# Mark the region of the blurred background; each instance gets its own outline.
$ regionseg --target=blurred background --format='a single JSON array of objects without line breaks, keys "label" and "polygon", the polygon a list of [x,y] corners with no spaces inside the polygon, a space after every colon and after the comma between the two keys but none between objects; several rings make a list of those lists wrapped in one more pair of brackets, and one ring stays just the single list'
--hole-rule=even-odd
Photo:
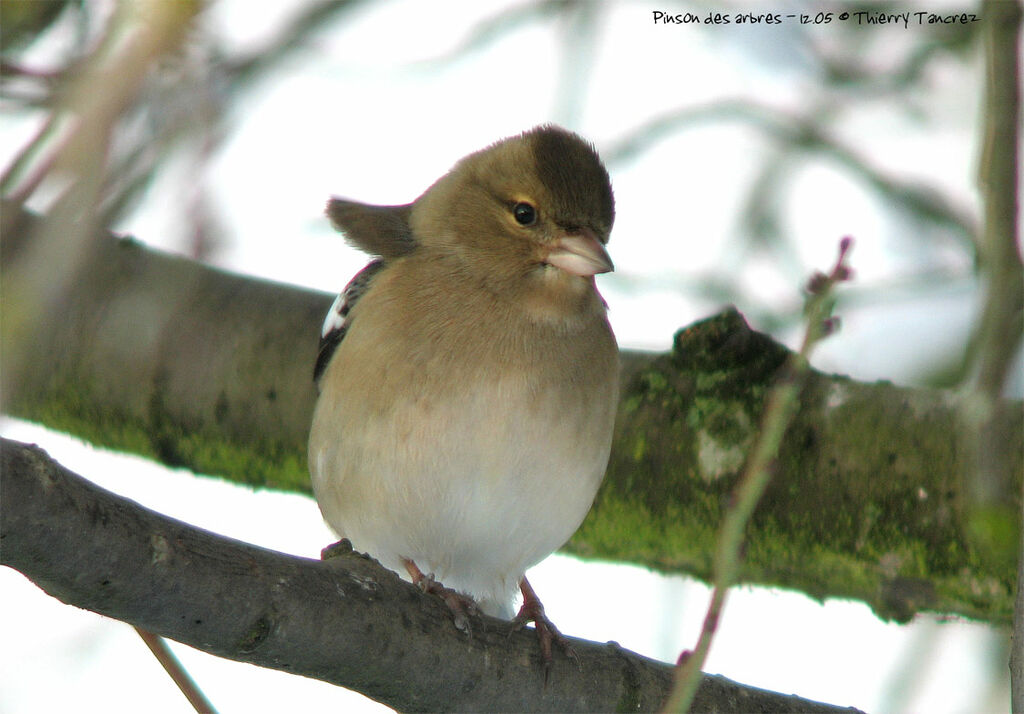
[{"label": "blurred background", "polygon": [[[336,293],[367,260],[332,231],[321,210],[331,193],[377,204],[410,202],[464,154],[540,123],[556,122],[593,140],[610,170],[618,205],[610,247],[617,271],[599,279],[622,348],[665,350],[678,328],[734,303],[754,326],[793,346],[800,333],[801,287],[811,271],[832,265],[841,236],[853,236],[855,281],[842,289],[836,310],[844,327],[817,350],[814,367],[863,379],[956,389],[966,376],[967,351],[983,299],[976,265],[981,206],[977,184],[984,71],[980,22],[928,23],[928,16],[981,11],[952,2],[666,2],[385,0],[47,1],[1,1],[3,194],[44,213],[63,197],[69,175],[53,168],[70,154],[101,177],[92,188],[104,225],[152,246],[239,272]],[[881,622],[859,602],[816,602],[797,593],[742,587],[732,594],[706,669],[741,682],[876,712],[972,712],[1008,710],[1007,630],[922,614],[907,626]],[[12,570],[0,571],[5,603],[0,654],[0,711],[188,711],[188,706],[128,626],[60,605]],[[332,538],[309,497],[247,489],[97,448],[7,417],[0,424],[4,437],[37,442],[66,466],[150,507],[202,527],[283,551],[314,557]],[[708,595],[703,584],[631,567],[553,556],[530,575],[553,620],[568,634],[619,644],[668,662],[695,643]],[[220,711],[277,711],[290,706],[380,706],[326,684],[228,662],[173,645]],[[117,113],[107,135],[82,137],[68,107]],[[98,56],[109,64],[108,85],[83,85]],[[731,23],[664,22],[664,15],[705,17],[729,15]],[[140,23],[165,29],[140,49],[132,32]],[[909,23],[867,24],[868,16],[910,11]],[[780,23],[738,24],[746,12],[780,15]],[[1019,353],[1008,393],[1019,398],[1024,390]]]}]

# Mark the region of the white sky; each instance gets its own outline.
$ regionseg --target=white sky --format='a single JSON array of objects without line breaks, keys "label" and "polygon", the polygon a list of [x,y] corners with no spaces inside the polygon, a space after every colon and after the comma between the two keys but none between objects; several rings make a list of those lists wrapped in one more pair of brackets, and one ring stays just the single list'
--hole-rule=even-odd
[{"label": "white sky", "polygon": [[[336,292],[367,259],[344,244],[320,215],[329,193],[380,203],[409,202],[463,154],[541,122],[566,120],[554,112],[563,94],[559,32],[535,21],[442,70],[409,70],[408,61],[444,55],[501,4],[470,2],[415,3],[397,0],[370,4],[349,18],[343,31],[325,32],[245,101],[231,128],[237,131],[210,167],[205,187],[231,240],[213,259],[231,269]],[[870,191],[829,164],[810,164],[781,196],[786,231],[795,239],[795,275],[765,257],[743,263],[734,252],[743,197],[766,148],[751,132],[731,122],[680,132],[631,163],[611,167],[618,216],[610,247],[618,272],[600,280],[622,346],[664,349],[675,329],[718,308],[678,288],[701,274],[728,268],[740,272],[753,304],[794,304],[804,275],[832,264],[839,236],[854,234],[857,285],[871,300],[843,308],[843,332],[820,349],[816,365],[863,379],[912,380],[929,354],[962,345],[978,305],[973,284],[932,285],[914,300],[888,286],[926,260],[964,269],[964,259],[953,252],[910,250],[906,225],[881,212]],[[732,593],[706,670],[754,685],[876,712],[967,712],[1008,710],[1004,637],[986,626],[921,617],[908,627],[880,622],[862,604],[833,601],[821,604],[787,591],[741,588]],[[650,14],[659,4],[612,3],[598,25],[599,43],[574,127],[604,148],[654,115],[678,107],[741,96],[794,112],[820,89],[795,27],[655,27]],[[56,603],[11,570],[0,572],[6,617],[0,627],[0,714],[74,709],[80,712],[189,711],[130,628]],[[69,468],[171,516],[275,549],[311,556],[332,539],[310,498],[256,491],[102,451],[10,419],[0,424],[4,436],[39,443]],[[530,574],[553,620],[568,634],[619,644],[668,661],[694,645],[708,595],[702,584],[629,566],[587,563],[556,555]],[[976,169],[977,67],[937,62],[928,75],[928,93],[906,99],[937,120],[917,124],[888,104],[867,99],[840,124],[839,136],[887,172],[931,181],[977,215]],[[346,694],[331,686],[214,658],[177,646],[199,683],[222,712],[350,707]],[[163,249],[181,250],[180,180],[196,183],[188,162],[178,162],[179,172],[156,183],[144,208],[119,227]],[[286,3],[232,0],[213,5],[211,24],[242,48],[277,29]],[[915,29],[877,29],[869,60],[879,66],[894,61],[903,44],[885,41]],[[819,9],[807,3],[780,3],[772,11]],[[810,33],[816,42],[828,43],[827,27]],[[937,8],[949,3],[924,2],[910,10]]]}]

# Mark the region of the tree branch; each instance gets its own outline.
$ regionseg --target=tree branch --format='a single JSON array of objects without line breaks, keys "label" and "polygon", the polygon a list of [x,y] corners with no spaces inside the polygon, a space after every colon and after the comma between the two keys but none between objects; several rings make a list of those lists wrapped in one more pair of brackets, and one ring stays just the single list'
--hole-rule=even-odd
[{"label": "tree branch", "polygon": [[977,374],[964,410],[965,431],[973,440],[973,453],[968,472],[971,489],[968,524],[975,545],[990,560],[1017,563],[1016,601],[1010,661],[1012,710],[1024,713],[1024,533],[1021,502],[1012,503],[1007,493],[1020,494],[1021,486],[1011,484],[1014,471],[1012,439],[1007,439],[1008,407],[1001,398],[1021,345],[1024,316],[1024,273],[1019,244],[1019,195],[1020,70],[1019,47],[1022,12],[1020,2],[1007,3],[988,0],[981,5],[985,16],[986,64],[983,147],[978,177],[985,203],[985,224],[980,246],[981,271],[985,286],[985,301],[973,338],[973,366]]},{"label": "tree branch", "polygon": [[[39,347],[17,378],[10,376],[8,319],[0,325],[4,348],[1,367],[19,391],[7,395],[6,412],[79,435],[97,444],[138,453],[163,462],[258,485],[309,491],[304,453],[315,396],[311,375],[320,323],[333,296],[235,275],[109,237],[97,241],[66,300],[33,327]],[[861,382],[812,370],[794,422],[783,443],[776,474],[750,525],[741,581],[794,587],[817,597],[837,596],[864,600],[883,616],[905,620],[922,608],[1008,624],[1012,612],[1013,568],[979,558],[966,537],[964,523],[967,446],[954,393]],[[626,561],[708,579],[716,529],[762,412],[766,390],[791,351],[750,328],[734,309],[678,332],[670,353],[622,352],[622,395],[608,475],[591,513],[567,548],[581,555]],[[18,246],[42,219],[4,209],[0,265],[6,280],[19,269]],[[1018,514],[1024,444],[1020,403],[1007,404],[1005,430]],[[20,306],[5,302],[5,318]]]},{"label": "tree branch", "polygon": [[[402,711],[649,711],[657,708],[669,690],[672,668],[610,644],[572,640],[580,665],[558,652],[547,686],[534,634],[528,630],[509,634],[508,624],[492,618],[473,618],[471,638],[457,632],[442,601],[428,596],[365,556],[349,551],[323,562],[289,556],[215,535],[153,512],[98,487],[55,463],[40,449],[5,439],[0,440],[3,499],[0,503],[0,563],[15,568],[59,600],[124,621],[222,657],[307,676],[350,688]],[[742,686],[720,677],[705,677],[695,707],[720,712],[836,712],[838,708]]]}]

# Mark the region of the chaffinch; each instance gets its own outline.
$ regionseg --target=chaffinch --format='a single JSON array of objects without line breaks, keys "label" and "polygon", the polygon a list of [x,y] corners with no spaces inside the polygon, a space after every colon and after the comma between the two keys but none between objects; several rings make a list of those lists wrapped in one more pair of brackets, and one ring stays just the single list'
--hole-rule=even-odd
[{"label": "chaffinch", "polygon": [[593,276],[614,269],[605,249],[615,214],[609,177],[594,148],[578,136],[555,126],[541,126],[466,156],[410,205],[372,206],[333,197],[326,213],[352,244],[377,257],[355,276],[332,306],[324,323],[315,370],[319,391],[308,447],[312,484],[325,520],[340,536],[448,602],[461,629],[469,628],[464,611],[475,603],[486,613],[509,619],[517,586],[524,596],[517,622],[535,621],[547,663],[552,640],[562,641],[523,573],[565,543],[588,513],[607,466],[617,401],[619,367],[617,345]]}]

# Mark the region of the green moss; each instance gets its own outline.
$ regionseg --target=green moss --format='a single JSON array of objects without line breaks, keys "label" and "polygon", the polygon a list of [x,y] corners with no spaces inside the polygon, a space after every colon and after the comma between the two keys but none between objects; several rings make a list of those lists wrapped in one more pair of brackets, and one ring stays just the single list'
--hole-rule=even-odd
[{"label": "green moss", "polygon": [[649,369],[641,373],[640,377],[644,384],[644,391],[649,393],[660,392],[665,392],[669,385],[668,380],[664,374],[659,371],[653,369]]},{"label": "green moss", "polygon": [[622,415],[632,414],[636,412],[642,403],[642,396],[634,394],[625,398],[619,405],[619,414]]},{"label": "green moss", "polygon": [[[872,545],[858,552],[845,552],[812,537],[799,537],[800,530],[762,517],[749,526],[739,582],[799,590],[814,598],[837,597],[865,601],[881,618],[906,622],[918,611],[951,612],[997,624],[1008,624],[1012,616],[1012,587],[993,578],[975,576],[965,570],[954,574],[936,572],[930,567],[929,546],[918,540],[893,541],[892,549],[881,551]],[[718,499],[706,496],[682,507],[670,506],[661,513],[646,507],[639,498],[620,498],[606,490],[601,492],[593,510],[564,550],[574,554],[637,563],[666,573],[684,573],[710,583],[718,522]],[[857,528],[858,521],[850,520],[836,527]]]},{"label": "green moss", "polygon": [[646,453],[647,447],[646,439],[642,433],[636,433],[634,440],[634,444],[632,452],[632,459],[637,462],[641,462]]},{"label": "green moss", "polygon": [[135,454],[170,465],[186,468],[196,473],[221,476],[229,480],[249,485],[309,493],[311,489],[303,451],[270,439],[241,444],[229,442],[222,433],[208,434],[201,431],[188,432],[164,418],[153,424],[152,419],[147,423],[110,410],[103,411],[96,409],[87,387],[65,386],[51,391],[43,398],[35,398],[24,403],[10,405],[12,415],[45,424],[50,428],[72,434],[97,446]]},{"label": "green moss", "polygon": [[151,459],[156,459],[157,453],[147,432],[138,426],[138,421],[97,409],[90,399],[88,390],[69,386],[62,389],[55,389],[43,397],[9,405],[11,413],[16,416],[45,424],[49,428],[68,433],[95,445],[136,454]]},{"label": "green moss", "polygon": [[692,508],[682,509],[672,506],[664,513],[654,513],[638,500],[625,500],[606,496],[600,497],[589,516],[566,547],[568,551],[584,556],[596,556],[603,559],[620,560],[645,564],[659,570],[691,572],[705,578],[710,575],[710,556],[714,541],[714,531],[706,525],[709,521],[707,514],[696,515],[700,505],[695,503]]}]

